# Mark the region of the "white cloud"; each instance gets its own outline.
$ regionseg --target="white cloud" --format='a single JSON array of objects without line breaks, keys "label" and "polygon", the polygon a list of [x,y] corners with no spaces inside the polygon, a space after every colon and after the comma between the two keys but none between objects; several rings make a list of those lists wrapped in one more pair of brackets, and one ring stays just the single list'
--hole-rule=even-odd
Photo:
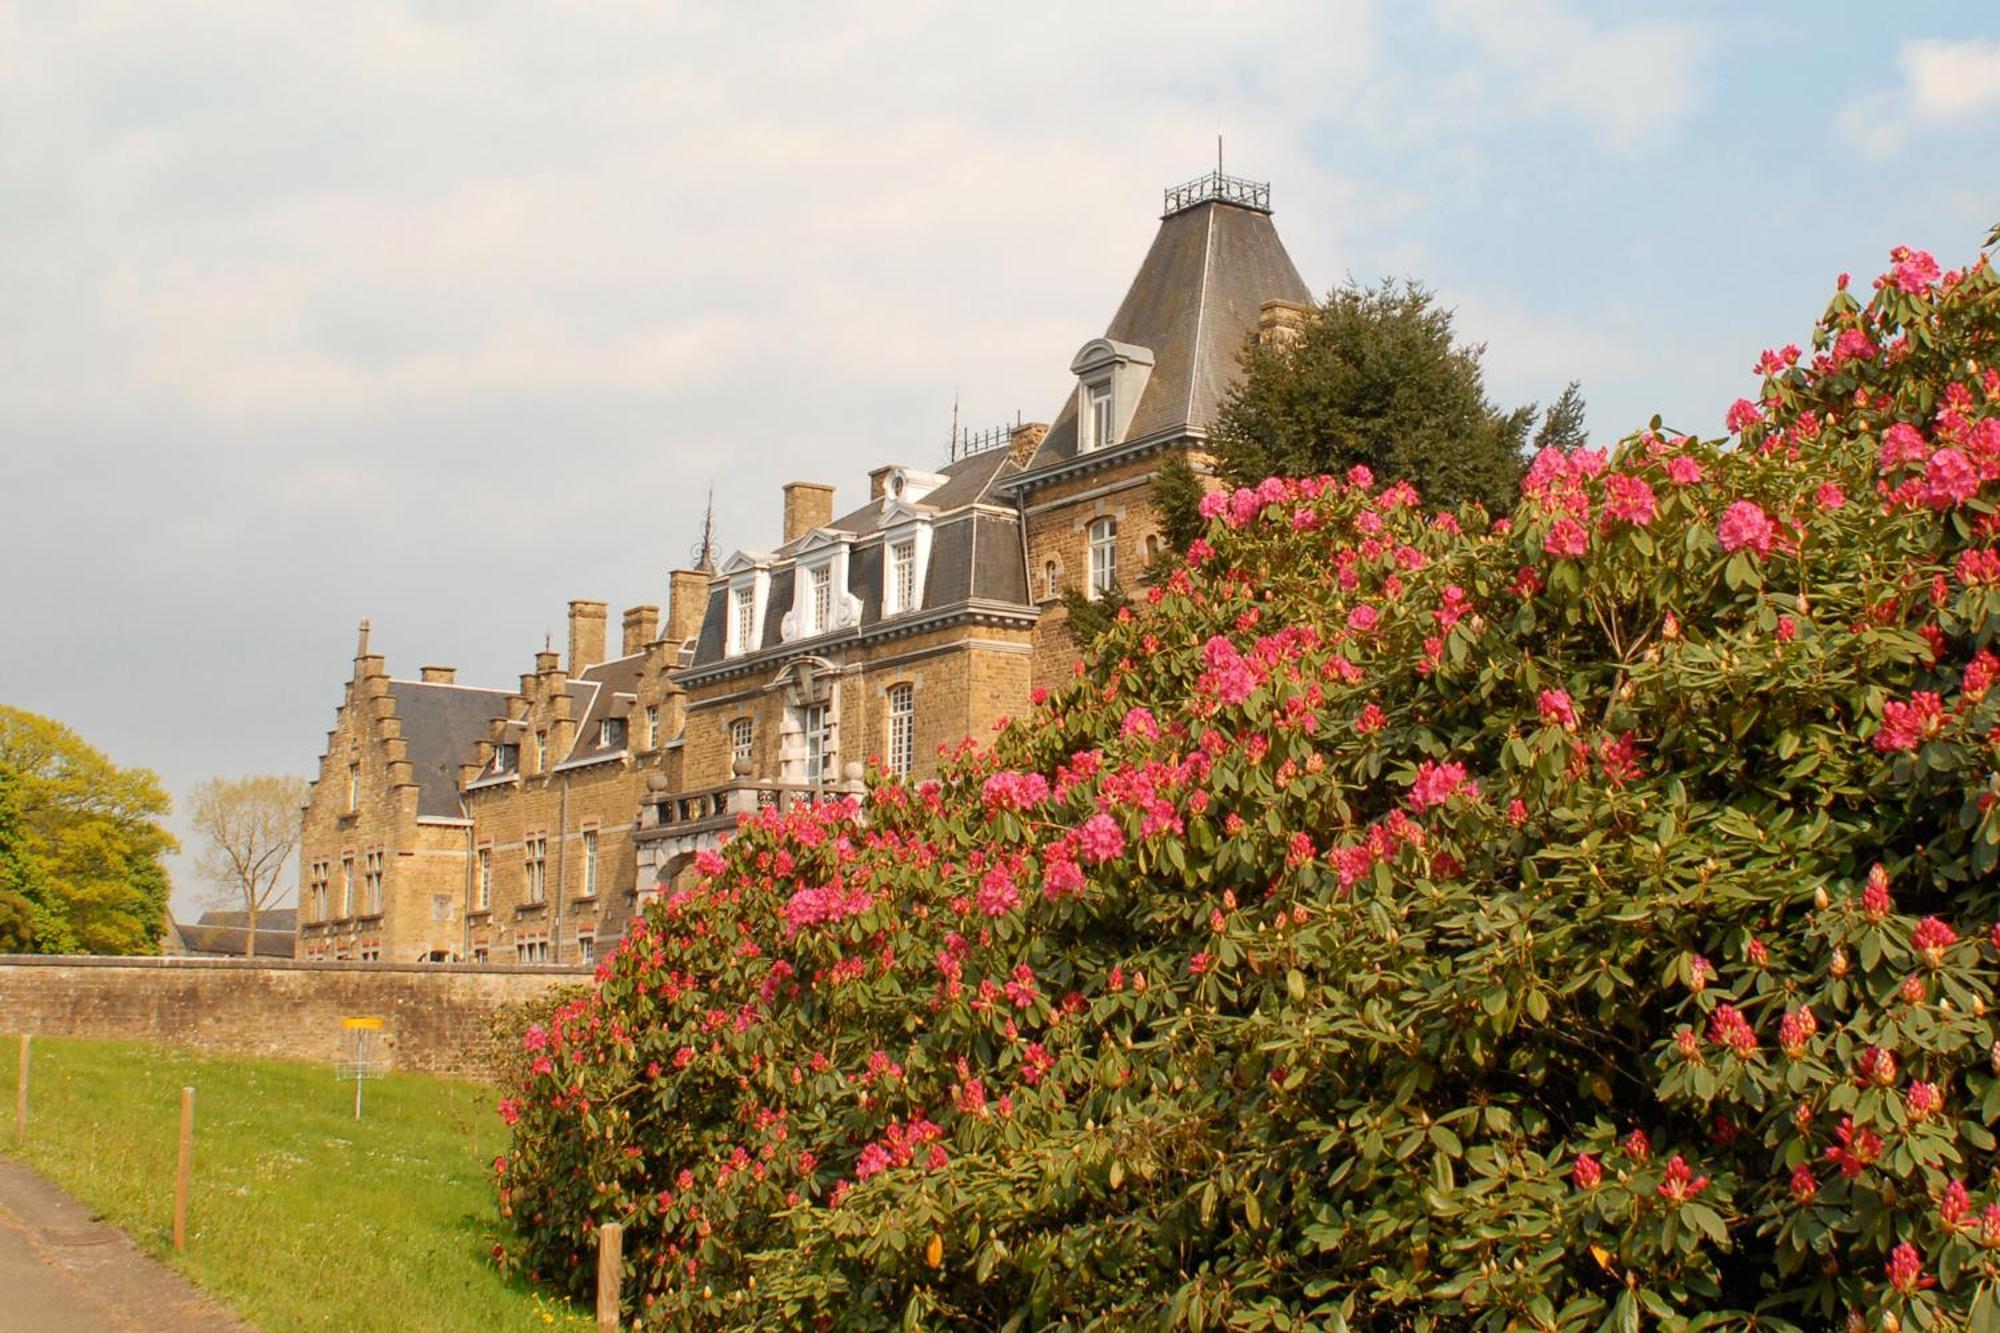
[{"label": "white cloud", "polygon": [[1574,121],[1608,152],[1629,155],[1669,137],[1696,105],[1701,62],[1710,45],[1701,30],[1687,22],[1672,20],[1593,21],[1562,0],[1512,0],[1504,5],[1478,0],[1438,0],[1436,10],[1441,30],[1471,39],[1486,60],[1458,77],[1474,80],[1458,96],[1485,115]]},{"label": "white cloud", "polygon": [[1904,42],[1895,61],[1903,79],[1900,88],[1863,93],[1845,104],[1835,120],[1838,132],[1869,156],[1883,157],[1901,147],[1912,135],[1926,129],[1962,124],[2000,113],[2000,42],[1973,38],[1957,41],[1917,39]]}]

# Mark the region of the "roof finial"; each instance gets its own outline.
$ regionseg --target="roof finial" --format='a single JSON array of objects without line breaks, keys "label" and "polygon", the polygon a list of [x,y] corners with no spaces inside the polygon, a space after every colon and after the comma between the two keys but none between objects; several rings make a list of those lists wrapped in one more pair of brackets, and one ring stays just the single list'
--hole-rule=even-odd
[{"label": "roof finial", "polygon": [[715,534],[713,496],[713,482],[709,484],[705,514],[699,539],[693,554],[696,569],[703,572],[714,572]]},{"label": "roof finial", "polygon": [[368,656],[370,647],[370,621],[365,618],[359,622],[358,639],[356,657],[359,658]]},{"label": "roof finial", "polygon": [[1224,174],[1223,163],[1223,135],[1220,123],[1218,123],[1217,142],[1217,159],[1216,172],[1219,178]]}]

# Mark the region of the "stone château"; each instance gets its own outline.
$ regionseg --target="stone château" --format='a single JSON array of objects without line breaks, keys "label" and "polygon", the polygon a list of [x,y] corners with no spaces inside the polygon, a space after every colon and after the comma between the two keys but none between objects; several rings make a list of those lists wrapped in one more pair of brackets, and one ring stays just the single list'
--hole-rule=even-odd
[{"label": "stone ch\u00e2teau", "polygon": [[953,440],[949,458],[886,463],[869,474],[867,501],[837,516],[834,486],[800,481],[782,487],[782,521],[771,549],[737,551],[712,568],[670,572],[666,605],[626,609],[616,657],[604,602],[570,602],[567,656],[541,651],[513,689],[463,686],[449,667],[422,667],[417,681],[391,677],[366,624],[303,818],[298,958],[587,963],[613,943],[639,908],[750,810],[858,790],[867,762],[920,779],[935,774],[941,754],[1028,708],[1031,689],[1066,678],[1076,660],[1062,594],[1071,587],[1094,597],[1135,578],[1160,552],[1160,523],[1149,489],[1162,460],[1179,451],[1205,470],[1204,447],[1247,344],[1290,335],[1311,298],[1271,223],[1268,187],[1216,173],[1169,191],[1157,235],[1110,324],[1069,360],[1074,386],[1051,421]]}]

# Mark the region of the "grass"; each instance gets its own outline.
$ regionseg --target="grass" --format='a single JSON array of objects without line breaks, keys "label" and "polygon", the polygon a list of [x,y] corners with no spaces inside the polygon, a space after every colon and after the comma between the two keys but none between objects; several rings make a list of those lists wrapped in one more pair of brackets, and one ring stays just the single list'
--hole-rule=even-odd
[{"label": "grass", "polygon": [[[502,1226],[485,1170],[506,1141],[490,1088],[419,1075],[395,1074],[366,1084],[364,1120],[353,1119],[353,1089],[324,1066],[208,1055],[121,1042],[38,1038],[32,1043],[31,1114],[26,1145],[15,1144],[12,1123],[18,1050],[12,1037],[0,1041],[0,1147],[38,1169],[250,1321],[265,1329],[466,1330],[594,1326],[582,1311],[499,1275],[488,1258]],[[187,1254],[171,1254],[171,1220],[181,1087],[195,1087],[195,1139]]]}]

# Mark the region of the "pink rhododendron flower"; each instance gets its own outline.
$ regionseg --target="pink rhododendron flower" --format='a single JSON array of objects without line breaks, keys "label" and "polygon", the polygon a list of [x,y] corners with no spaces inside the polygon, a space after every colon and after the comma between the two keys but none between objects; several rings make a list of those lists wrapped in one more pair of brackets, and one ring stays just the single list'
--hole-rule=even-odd
[{"label": "pink rhododendron flower", "polygon": [[1931,508],[1939,510],[1951,508],[1970,500],[1979,489],[1979,476],[1965,455],[1955,448],[1940,448],[1926,462],[1924,477],[1924,499]]},{"label": "pink rhododendron flower", "polygon": [[1746,500],[1732,503],[1725,512],[1717,527],[1717,536],[1724,550],[1730,552],[1746,547],[1754,550],[1761,556],[1769,555],[1775,536],[1775,526],[1758,503]]},{"label": "pink rhododendron flower", "polygon": [[1602,1181],[1602,1167],[1598,1160],[1588,1153],[1578,1155],[1572,1170],[1573,1180],[1577,1188],[1585,1190],[1596,1189]]},{"label": "pink rhododendron flower", "polygon": [[1815,493],[1815,500],[1820,507],[1829,511],[1836,511],[1844,507],[1847,498],[1845,493],[1838,484],[1831,482],[1820,484]]},{"label": "pink rhododendron flower", "polygon": [[1564,518],[1553,524],[1543,540],[1544,549],[1549,553],[1561,557],[1581,557],[1588,551],[1589,537],[1585,528],[1574,519]]},{"label": "pink rhododendron flower", "polygon": [[1441,805],[1456,795],[1463,793],[1470,797],[1477,797],[1477,784],[1469,780],[1465,766],[1456,762],[1439,763],[1427,760],[1421,763],[1407,799],[1411,809],[1420,812]]},{"label": "pink rhododendron flower", "polygon": [[1696,1176],[1681,1155],[1677,1154],[1667,1164],[1665,1176],[1657,1191],[1660,1197],[1677,1205],[1695,1197],[1705,1190],[1710,1182],[1707,1176]]},{"label": "pink rhododendron flower", "polygon": [[1145,707],[1135,706],[1127,711],[1121,722],[1120,734],[1123,739],[1157,740],[1160,734],[1157,723],[1152,713]]},{"label": "pink rhododendron flower", "polygon": [[1125,835],[1116,821],[1109,814],[1099,813],[1086,820],[1078,830],[1078,843],[1085,857],[1093,863],[1101,863],[1120,857],[1126,849]]},{"label": "pink rhododendron flower", "polygon": [[1665,470],[1670,481],[1678,486],[1686,486],[1695,484],[1701,481],[1705,474],[1701,464],[1695,459],[1685,454],[1676,454],[1667,461]]},{"label": "pink rhododendron flower", "polygon": [[1566,691],[1558,689],[1541,691],[1539,702],[1539,714],[1544,725],[1572,729],[1577,725],[1577,717],[1572,700]]},{"label": "pink rhododendron flower", "polygon": [[1906,423],[1896,422],[1885,431],[1878,454],[1878,469],[1885,474],[1905,465],[1922,462],[1930,456],[1931,446],[1915,428]]},{"label": "pink rhododendron flower", "polygon": [[1890,1285],[1898,1294],[1907,1296],[1935,1284],[1935,1279],[1925,1274],[1921,1256],[1912,1244],[1904,1241],[1895,1247],[1884,1270]]},{"label": "pink rhododendron flower", "polygon": [[1224,513],[1229,505],[1229,494],[1223,491],[1218,490],[1206,492],[1201,498],[1198,508],[1200,516],[1205,519],[1213,519]]},{"label": "pink rhododendron flower", "polygon": [[1365,465],[1357,464],[1350,467],[1346,475],[1347,480],[1351,486],[1365,491],[1372,488],[1374,481],[1372,471]]},{"label": "pink rhododendron flower", "polygon": [[1604,512],[1607,518],[1643,527],[1652,523],[1656,513],[1656,497],[1650,485],[1643,478],[1622,474],[1613,474],[1606,478],[1604,484],[1606,499]]},{"label": "pink rhododendron flower", "polygon": [[1918,294],[1928,289],[1940,276],[1939,264],[1929,252],[1898,247],[1891,252],[1892,264],[1890,279],[1899,291],[1909,294]]},{"label": "pink rhododendron flower", "polygon": [[1762,424],[1764,420],[1763,410],[1757,403],[1740,397],[1728,410],[1725,419],[1726,429],[1732,433],[1738,433],[1751,426]]},{"label": "pink rhododendron flower", "polygon": [[1942,731],[1944,714],[1941,697],[1936,693],[1919,691],[1913,694],[1909,702],[1893,701],[1885,702],[1883,722],[1873,739],[1874,748],[1884,753],[1898,753],[1914,750],[1927,740],[1936,738]]},{"label": "pink rhododendron flower", "polygon": [[995,866],[984,875],[974,903],[982,914],[991,917],[1002,916],[1013,910],[1020,902],[1018,887],[1010,874],[1002,866]]},{"label": "pink rhododendron flower", "polygon": [[1346,621],[1349,628],[1359,633],[1371,633],[1378,627],[1380,618],[1375,608],[1365,603],[1353,608],[1348,615]]}]

